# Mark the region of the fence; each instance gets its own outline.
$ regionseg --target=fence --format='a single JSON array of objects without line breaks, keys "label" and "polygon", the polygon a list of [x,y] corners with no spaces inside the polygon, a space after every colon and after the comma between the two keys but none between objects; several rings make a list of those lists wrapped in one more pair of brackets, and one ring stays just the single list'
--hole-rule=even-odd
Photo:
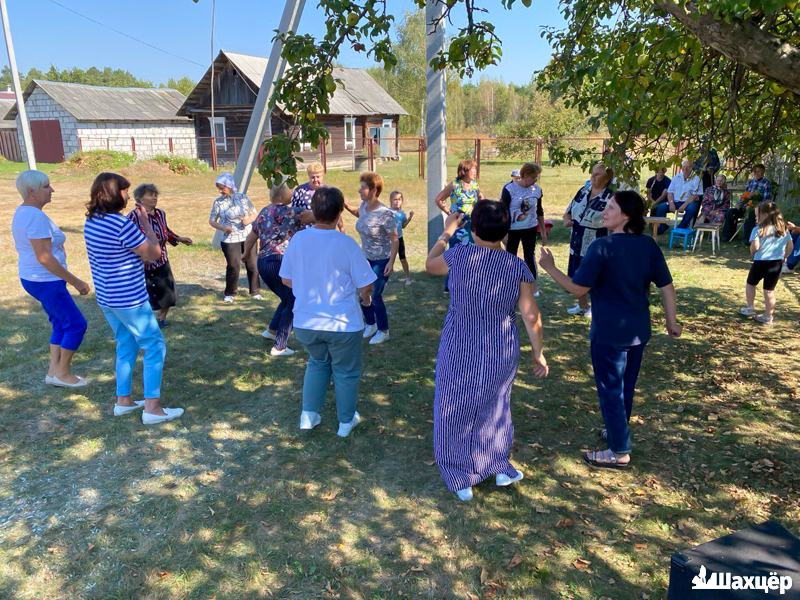
[{"label": "fence", "polygon": [[4,129],[0,130],[0,156],[15,162],[22,162],[22,155],[19,144],[17,131],[14,127],[13,129]]}]

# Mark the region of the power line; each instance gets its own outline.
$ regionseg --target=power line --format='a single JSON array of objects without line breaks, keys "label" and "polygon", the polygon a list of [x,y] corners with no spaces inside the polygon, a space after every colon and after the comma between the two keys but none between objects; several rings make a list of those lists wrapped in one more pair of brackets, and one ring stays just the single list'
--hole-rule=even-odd
[{"label": "power line", "polygon": [[67,6],[56,0],[48,0],[53,4],[84,19],[127,38],[133,41],[173,57],[188,62],[197,66],[205,68],[205,65],[193,60],[179,55],[144,41],[112,27],[104,23],[77,11]]}]

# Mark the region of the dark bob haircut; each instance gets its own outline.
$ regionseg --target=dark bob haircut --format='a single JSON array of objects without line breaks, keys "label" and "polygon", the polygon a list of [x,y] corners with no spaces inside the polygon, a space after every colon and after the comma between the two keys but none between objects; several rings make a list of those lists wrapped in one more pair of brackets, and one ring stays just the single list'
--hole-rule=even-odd
[{"label": "dark bob haircut", "polygon": [[314,217],[317,222],[329,224],[337,221],[344,208],[344,198],[342,193],[338,188],[325,186],[317,189],[314,194],[311,201],[311,207]]},{"label": "dark bob haircut", "polygon": [[115,173],[103,172],[96,177],[91,187],[90,195],[90,199],[86,206],[87,210],[86,215],[88,217],[97,216],[101,217],[107,214],[113,214],[121,212],[126,207],[127,201],[122,195],[122,191],[129,189],[131,184],[125,177]]},{"label": "dark bob haircut", "polygon": [[624,227],[625,233],[632,233],[638,235],[642,234],[645,228],[645,203],[642,197],[636,191],[617,191],[614,195],[614,199],[623,214],[627,216],[629,220]]},{"label": "dark bob haircut", "polygon": [[509,210],[504,203],[492,200],[481,200],[474,206],[471,217],[472,221],[471,230],[481,239],[488,242],[498,242],[505,238],[508,233],[510,226],[510,215]]}]

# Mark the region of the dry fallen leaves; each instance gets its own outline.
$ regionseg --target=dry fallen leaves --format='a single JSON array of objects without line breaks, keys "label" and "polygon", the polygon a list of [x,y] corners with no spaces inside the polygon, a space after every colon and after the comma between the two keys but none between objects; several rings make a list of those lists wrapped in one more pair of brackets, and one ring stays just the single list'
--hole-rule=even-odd
[{"label": "dry fallen leaves", "polygon": [[574,526],[575,525],[575,521],[573,519],[569,518],[562,518],[557,522],[556,527],[557,528],[570,528]]},{"label": "dry fallen leaves", "polygon": [[516,551],[506,566],[506,569],[510,570],[513,569],[521,564],[523,559],[519,553]]},{"label": "dry fallen leaves", "polygon": [[339,495],[340,491],[335,489],[333,490],[329,490],[323,494],[321,495],[322,500],[327,501],[333,501]]},{"label": "dry fallen leaves", "polygon": [[576,569],[581,570],[585,570],[591,565],[591,561],[581,558],[577,558],[573,563],[573,565]]}]

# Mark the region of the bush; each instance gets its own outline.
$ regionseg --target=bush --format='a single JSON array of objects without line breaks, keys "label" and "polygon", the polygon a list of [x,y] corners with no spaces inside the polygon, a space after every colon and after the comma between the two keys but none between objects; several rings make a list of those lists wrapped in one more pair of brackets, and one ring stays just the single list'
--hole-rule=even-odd
[{"label": "bush", "polygon": [[135,157],[130,153],[118,151],[102,150],[84,151],[72,154],[65,164],[69,167],[84,170],[88,170],[96,172],[105,171],[114,171],[132,165],[135,161]]},{"label": "bush", "polygon": [[180,175],[199,173],[204,172],[208,170],[208,164],[201,160],[168,155],[156,155],[153,160],[168,167],[170,171]]}]

